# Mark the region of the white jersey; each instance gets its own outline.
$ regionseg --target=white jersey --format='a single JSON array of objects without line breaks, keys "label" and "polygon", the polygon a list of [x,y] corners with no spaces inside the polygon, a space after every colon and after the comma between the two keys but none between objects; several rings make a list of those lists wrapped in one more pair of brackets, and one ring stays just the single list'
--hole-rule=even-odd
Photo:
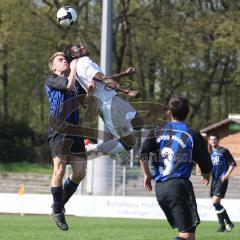
[{"label": "white jersey", "polygon": [[[89,83],[98,72],[102,73],[102,69],[94,62],[87,56],[86,56],[79,58],[77,62],[77,79],[85,90],[87,91],[87,87]],[[113,96],[117,95],[116,91],[110,89],[104,84],[98,81],[96,81],[96,87],[93,93],[94,96],[103,101],[105,101],[112,98]]]}]

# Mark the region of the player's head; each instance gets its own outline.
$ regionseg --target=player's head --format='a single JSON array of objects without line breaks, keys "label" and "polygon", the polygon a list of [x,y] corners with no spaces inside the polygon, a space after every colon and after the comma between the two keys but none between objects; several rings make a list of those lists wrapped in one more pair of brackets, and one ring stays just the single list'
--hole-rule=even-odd
[{"label": "player's head", "polygon": [[67,61],[63,52],[57,52],[55,53],[50,57],[48,65],[50,70],[52,73],[61,72],[66,72],[68,70],[69,66]]},{"label": "player's head", "polygon": [[214,148],[218,147],[219,143],[219,139],[220,140],[218,135],[214,133],[210,133],[208,137],[210,146]]},{"label": "player's head", "polygon": [[71,45],[67,46],[64,52],[66,58],[68,62],[70,62],[74,59],[76,59],[84,56],[88,56],[89,54],[89,52],[87,48],[82,44],[77,44],[75,45]]},{"label": "player's head", "polygon": [[174,120],[183,121],[186,119],[189,112],[189,104],[187,99],[183,97],[177,96],[171,98],[168,104],[168,108],[172,117]]}]

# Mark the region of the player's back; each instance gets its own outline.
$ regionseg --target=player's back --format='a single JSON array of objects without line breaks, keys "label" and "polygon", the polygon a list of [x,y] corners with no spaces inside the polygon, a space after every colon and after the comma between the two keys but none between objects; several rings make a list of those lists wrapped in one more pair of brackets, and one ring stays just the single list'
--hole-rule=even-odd
[{"label": "player's back", "polygon": [[180,122],[171,122],[166,124],[162,127],[155,130],[156,143],[157,143],[159,149],[158,158],[158,162],[155,168],[155,179],[158,181],[165,181],[171,178],[188,178],[190,177],[193,164],[192,154],[193,148],[193,133],[189,127],[189,126],[184,123]]}]

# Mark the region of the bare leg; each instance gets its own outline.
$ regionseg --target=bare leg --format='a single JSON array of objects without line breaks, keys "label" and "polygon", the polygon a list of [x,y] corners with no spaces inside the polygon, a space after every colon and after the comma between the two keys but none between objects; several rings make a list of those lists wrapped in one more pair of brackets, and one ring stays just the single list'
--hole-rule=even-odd
[{"label": "bare leg", "polygon": [[53,160],[54,165],[54,169],[51,181],[51,186],[53,187],[57,187],[62,186],[62,182],[65,171],[66,163],[66,158],[58,157],[54,157]]},{"label": "bare leg", "polygon": [[86,158],[82,157],[71,157],[70,162],[72,169],[72,176],[71,174],[70,179],[74,182],[78,184],[83,180],[86,175],[86,170],[87,162]]},{"label": "bare leg", "polygon": [[133,148],[135,144],[135,139],[133,134],[132,134],[125,136],[121,138],[121,141],[124,146],[126,149],[127,150],[129,150]]},{"label": "bare leg", "polygon": [[180,237],[187,240],[195,240],[196,238],[195,237],[195,233],[187,233],[189,232],[181,233],[180,231],[179,236]]},{"label": "bare leg", "polygon": [[87,162],[85,158],[79,157],[69,157],[69,161],[71,165],[72,169],[72,174],[69,179],[68,177],[64,183],[63,189],[62,206],[64,206],[75,192],[79,184],[84,178],[86,174],[86,168]]}]

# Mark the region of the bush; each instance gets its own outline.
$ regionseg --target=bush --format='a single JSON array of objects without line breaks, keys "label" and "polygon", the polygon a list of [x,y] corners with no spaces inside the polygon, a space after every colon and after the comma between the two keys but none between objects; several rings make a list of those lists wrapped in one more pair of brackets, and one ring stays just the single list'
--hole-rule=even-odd
[{"label": "bush", "polygon": [[50,164],[52,163],[52,159],[50,155],[47,138],[47,133],[35,133],[35,144],[34,149],[36,154],[35,161],[36,162],[42,164]]},{"label": "bush", "polygon": [[0,123],[0,150],[1,148],[0,157],[0,161],[5,163],[9,162],[17,162],[28,161],[32,162],[35,158],[36,157],[36,153],[34,149],[34,137],[35,135],[33,130],[28,126],[26,122],[10,120],[6,121],[1,120]]}]

